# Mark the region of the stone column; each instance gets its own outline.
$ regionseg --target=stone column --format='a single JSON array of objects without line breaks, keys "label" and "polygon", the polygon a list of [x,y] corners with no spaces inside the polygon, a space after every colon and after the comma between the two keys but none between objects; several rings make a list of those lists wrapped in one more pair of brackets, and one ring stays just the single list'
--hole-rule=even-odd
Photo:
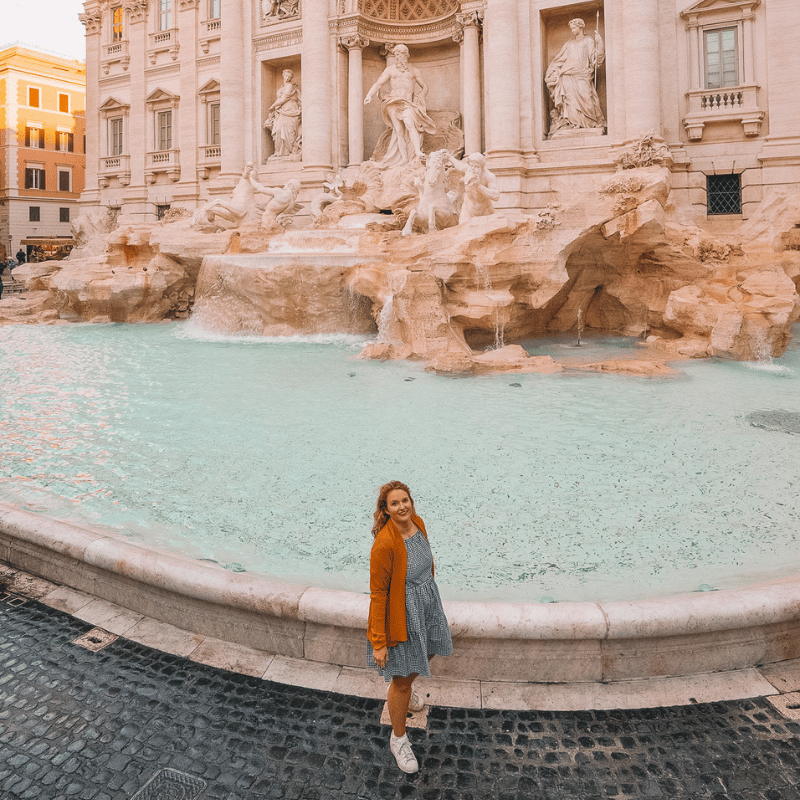
[{"label": "stone column", "polygon": [[205,141],[206,121],[198,119],[197,71],[196,62],[198,47],[197,41],[198,5],[197,0],[179,0],[177,12],[177,25],[180,44],[180,106],[178,110],[178,144],[181,169],[180,176],[181,184],[185,184],[181,190],[182,195],[193,199],[197,194],[197,176],[198,146],[200,141]]},{"label": "stone column", "polygon": [[456,18],[461,30],[454,38],[460,39],[461,93],[461,106],[466,154],[482,151],[480,60],[480,27],[484,12],[478,10],[463,14],[458,14]]},{"label": "stone column", "polygon": [[[102,151],[99,112],[99,66],[102,43],[100,38],[101,26],[101,14],[98,8],[90,10],[87,6],[87,13],[78,15],[85,27],[86,45],[86,131],[85,176],[85,191],[96,196],[98,188],[98,171],[100,155]],[[8,178],[16,180],[15,170],[8,170]],[[80,145],[76,138],[75,145],[77,150]]]},{"label": "stone column", "polygon": [[302,108],[303,130],[302,158],[304,171],[318,173],[315,177],[321,182],[332,167],[332,146],[331,123],[333,84],[331,73],[331,44],[328,21],[328,0],[317,0],[302,4],[302,29],[303,37],[301,57],[302,71]]},{"label": "stone column", "polygon": [[125,151],[130,155],[131,189],[126,195],[126,207],[131,197],[131,212],[126,208],[124,213],[145,214],[145,166],[148,150],[152,145],[151,139],[152,133],[148,132],[148,110],[145,105],[146,87],[145,71],[147,44],[147,5],[139,0],[129,0],[125,4],[127,15],[130,65],[129,116],[124,127]]},{"label": "stone column", "polygon": [[623,5],[622,54],[624,65],[626,104],[626,139],[634,139],[652,129],[657,137],[661,137],[660,78],[660,52],[659,39],[658,0],[631,0]]},{"label": "stone column", "polygon": [[243,12],[245,4],[238,0],[221,0],[221,18],[223,22],[221,29],[220,52],[221,116],[225,123],[221,127],[221,169],[220,178],[229,182],[235,183],[241,175],[245,165],[245,126],[252,122],[245,118],[244,90],[245,80],[245,46]]},{"label": "stone column", "polygon": [[364,159],[363,104],[364,93],[363,84],[362,53],[363,48],[369,45],[369,40],[357,35],[340,38],[340,44],[348,53],[348,164],[352,166],[361,164]]},{"label": "stone column", "polygon": [[517,0],[494,0],[486,7],[484,25],[485,100],[484,108],[491,110],[486,120],[486,153],[495,156],[521,155],[520,123],[520,84],[518,56],[518,17]]}]

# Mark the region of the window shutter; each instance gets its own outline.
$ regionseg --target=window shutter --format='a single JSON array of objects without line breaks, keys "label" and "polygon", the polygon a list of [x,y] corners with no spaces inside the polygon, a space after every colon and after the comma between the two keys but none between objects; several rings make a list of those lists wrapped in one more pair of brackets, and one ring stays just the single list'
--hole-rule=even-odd
[{"label": "window shutter", "polygon": [[25,188],[28,189],[32,188],[33,182],[33,170],[30,168],[25,168]]},{"label": "window shutter", "polygon": [[26,127],[25,132],[25,146],[30,148],[31,144],[31,129],[28,127]]},{"label": "window shutter", "polygon": [[43,128],[39,130],[39,136],[38,145],[40,149],[44,149],[45,145],[45,132],[44,128]]}]

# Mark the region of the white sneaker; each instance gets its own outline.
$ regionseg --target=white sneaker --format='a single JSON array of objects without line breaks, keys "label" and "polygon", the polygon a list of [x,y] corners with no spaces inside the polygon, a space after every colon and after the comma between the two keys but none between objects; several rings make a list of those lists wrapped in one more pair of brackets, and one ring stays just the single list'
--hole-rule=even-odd
[{"label": "white sneaker", "polygon": [[419,768],[417,760],[413,753],[407,734],[399,738],[392,732],[390,739],[390,750],[395,757],[399,768],[406,773],[413,773],[417,772]]}]

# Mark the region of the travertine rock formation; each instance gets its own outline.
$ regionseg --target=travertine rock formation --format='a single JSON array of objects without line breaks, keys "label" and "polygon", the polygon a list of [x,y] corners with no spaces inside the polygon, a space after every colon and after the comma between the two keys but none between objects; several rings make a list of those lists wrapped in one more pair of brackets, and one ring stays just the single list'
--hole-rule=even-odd
[{"label": "travertine rock formation", "polygon": [[676,357],[768,358],[783,353],[800,312],[800,227],[800,198],[770,197],[733,239],[678,219],[670,203],[669,170],[656,165],[613,173],[601,185],[587,184],[581,176],[553,178],[553,203],[533,215],[488,214],[440,231],[403,237],[399,230],[374,224],[375,216],[359,206],[356,214],[331,215],[328,229],[299,230],[273,235],[236,232],[197,233],[186,218],[171,224],[124,227],[104,236],[104,245],[85,257],[18,268],[31,290],[46,291],[36,308],[47,317],[88,320],[145,321],[187,316],[196,289],[195,313],[207,324],[227,333],[256,332],[268,335],[331,332],[378,333],[364,350],[363,357],[423,359],[433,369],[447,372],[550,371],[561,368],[549,359],[530,359],[522,348],[502,346],[544,333],[583,330],[614,331],[648,341],[636,366],[590,365],[586,368],[660,375],[659,362]]}]

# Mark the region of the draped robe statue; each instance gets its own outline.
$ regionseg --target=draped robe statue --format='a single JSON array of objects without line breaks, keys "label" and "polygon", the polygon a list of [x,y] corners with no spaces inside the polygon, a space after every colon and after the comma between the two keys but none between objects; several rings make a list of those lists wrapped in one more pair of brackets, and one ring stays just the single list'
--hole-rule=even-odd
[{"label": "draped robe statue", "polygon": [[596,30],[593,39],[584,34],[585,22],[580,19],[573,19],[569,24],[573,38],[566,42],[549,66],[545,76],[545,82],[550,92],[554,108],[551,115],[550,135],[561,129],[602,128],[606,126],[595,85],[596,69],[604,63],[605,53],[602,39]]}]

